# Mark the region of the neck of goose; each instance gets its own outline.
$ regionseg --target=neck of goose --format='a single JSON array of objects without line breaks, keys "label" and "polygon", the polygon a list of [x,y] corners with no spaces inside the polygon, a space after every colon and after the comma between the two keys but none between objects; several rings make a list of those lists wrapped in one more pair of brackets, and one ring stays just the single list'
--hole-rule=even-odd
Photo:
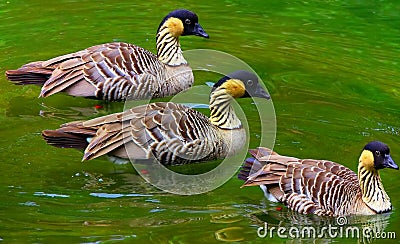
[{"label": "neck of goose", "polygon": [[225,92],[225,89],[217,89],[211,93],[210,98],[210,122],[218,127],[222,129],[235,129],[242,128],[242,124],[237,116],[231,103],[232,103],[233,97]]},{"label": "neck of goose", "polygon": [[175,34],[175,36],[172,31],[166,21],[166,23],[161,26],[158,31],[156,39],[157,55],[158,59],[163,63],[170,66],[177,66],[187,64],[187,62],[183,56],[182,49],[181,51],[179,40],[179,36]]},{"label": "neck of goose", "polygon": [[362,165],[358,165],[358,176],[361,189],[362,193],[362,199],[368,207],[377,213],[381,213],[389,211],[393,208],[392,207],[389,197],[385,191],[382,183],[380,178],[378,170],[372,168],[368,168]]}]

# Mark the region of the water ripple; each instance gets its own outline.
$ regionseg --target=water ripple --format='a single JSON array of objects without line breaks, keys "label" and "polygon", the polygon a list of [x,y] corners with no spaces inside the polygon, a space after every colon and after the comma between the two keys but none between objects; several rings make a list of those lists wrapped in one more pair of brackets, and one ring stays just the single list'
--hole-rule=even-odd
[{"label": "water ripple", "polygon": [[42,196],[56,198],[56,197],[61,198],[67,198],[71,197],[68,195],[60,194],[48,193],[40,192],[36,192],[35,191],[34,196]]},{"label": "water ripple", "polygon": [[107,198],[112,199],[124,197],[150,197],[154,195],[146,194],[139,194],[135,193],[127,194],[123,194],[105,193],[91,193],[88,195],[101,198]]},{"label": "water ripple", "polygon": [[39,206],[41,205],[39,205],[35,202],[29,201],[23,203],[19,203],[19,205],[26,206],[34,207]]}]

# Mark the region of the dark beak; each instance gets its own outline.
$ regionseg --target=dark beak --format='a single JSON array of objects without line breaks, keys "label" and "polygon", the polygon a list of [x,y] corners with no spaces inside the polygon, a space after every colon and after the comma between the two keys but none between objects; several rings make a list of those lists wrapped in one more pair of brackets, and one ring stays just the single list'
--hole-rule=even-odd
[{"label": "dark beak", "polygon": [[209,36],[204,30],[199,23],[196,23],[194,28],[193,33],[196,36],[201,36],[199,37],[209,38]]},{"label": "dark beak", "polygon": [[252,92],[251,96],[253,97],[257,97],[266,99],[270,99],[270,95],[266,92],[264,88],[259,85],[258,84],[254,92]]},{"label": "dark beak", "polygon": [[399,166],[395,163],[389,154],[385,155],[385,158],[383,163],[383,167],[387,168],[391,168],[394,169],[399,170]]}]

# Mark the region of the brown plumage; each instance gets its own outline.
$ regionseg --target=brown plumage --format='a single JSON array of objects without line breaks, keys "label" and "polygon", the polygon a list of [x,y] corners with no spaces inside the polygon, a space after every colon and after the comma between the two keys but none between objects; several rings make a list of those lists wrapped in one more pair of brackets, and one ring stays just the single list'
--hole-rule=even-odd
[{"label": "brown plumage", "polygon": [[163,102],[153,103],[132,108],[124,112],[109,115],[87,121],[79,121],[65,124],[56,130],[47,130],[42,133],[44,138],[49,144],[57,147],[78,148],[85,150],[83,160],[89,160],[105,154],[135,160],[155,158],[164,165],[174,165],[215,159],[234,154],[241,149],[246,141],[246,133],[231,104],[233,98],[246,97],[258,97],[269,99],[268,95],[260,85],[257,76],[245,71],[237,71],[219,80],[213,88],[210,97],[210,118],[184,105],[171,102]]},{"label": "brown plumage", "polygon": [[381,182],[378,170],[384,168],[399,169],[391,158],[388,146],[378,141],[367,143],[361,154],[358,167],[358,175],[346,167],[337,163],[325,160],[301,159],[292,157],[282,156],[266,148],[260,148],[249,151],[253,157],[246,160],[238,177],[245,181],[244,186],[260,185],[268,199],[274,199],[287,205],[290,209],[306,214],[314,214],[328,216],[341,216],[355,214],[368,215],[387,212],[392,209],[389,197],[386,193]]},{"label": "brown plumage", "polygon": [[38,61],[26,64],[19,69],[6,71],[6,75],[9,80],[20,85],[31,84],[42,85],[40,97],[46,97],[59,92],[65,92],[70,95],[87,97],[114,101],[130,99],[136,100],[154,97],[161,97],[173,95],[192,86],[194,80],[192,71],[183,57],[179,42],[179,36],[186,35],[194,35],[209,38],[199,24],[197,15],[187,10],[175,10],[166,16],[162,21],[157,32],[157,55],[137,46],[131,44],[118,42],[103,44],[90,47],[81,51],[61,56],[45,61]]}]

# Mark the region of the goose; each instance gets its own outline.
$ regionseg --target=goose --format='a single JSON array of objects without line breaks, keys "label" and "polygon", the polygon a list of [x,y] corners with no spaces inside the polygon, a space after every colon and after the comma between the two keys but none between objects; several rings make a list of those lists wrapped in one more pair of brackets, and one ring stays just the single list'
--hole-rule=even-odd
[{"label": "goose", "polygon": [[216,159],[234,154],[244,146],[246,137],[246,132],[231,103],[234,98],[251,97],[258,97],[266,99],[270,99],[269,95],[261,86],[256,75],[243,70],[239,70],[225,76],[215,83],[210,93],[210,118],[201,113],[184,105],[171,102],[158,102],[134,107],[123,112],[104,116],[87,121],[79,121],[62,124],[58,130],[43,130],[42,135],[46,142],[53,146],[63,148],[75,148],[84,150],[84,155],[82,161],[92,159],[107,154],[113,157],[134,160],[157,159],[162,165],[176,165]]},{"label": "goose", "polygon": [[387,145],[379,141],[372,141],[365,145],[360,155],[357,174],[348,168],[337,163],[325,160],[299,159],[294,157],[282,156],[267,148],[261,148],[250,150],[251,157],[245,161],[237,178],[245,181],[244,186],[260,186],[269,200],[282,202],[290,209],[305,214],[314,214],[322,216],[373,215],[391,211],[392,207],[389,197],[385,191],[378,170],[385,168],[390,168],[398,170],[399,168],[390,156],[390,150]]},{"label": "goose", "polygon": [[47,97],[59,92],[64,92],[70,95],[113,101],[119,101],[128,99],[137,100],[170,96],[191,87],[194,81],[193,73],[183,55],[179,41],[179,36],[192,35],[206,38],[210,37],[199,24],[197,15],[189,10],[180,9],[171,12],[161,22],[158,29],[156,38],[157,56],[147,50],[129,43],[117,42],[96,45],[80,51],[56,57],[46,61],[38,61],[29,63],[16,70],[6,70],[6,76],[10,81],[20,85],[30,84],[43,85],[39,97]]}]

